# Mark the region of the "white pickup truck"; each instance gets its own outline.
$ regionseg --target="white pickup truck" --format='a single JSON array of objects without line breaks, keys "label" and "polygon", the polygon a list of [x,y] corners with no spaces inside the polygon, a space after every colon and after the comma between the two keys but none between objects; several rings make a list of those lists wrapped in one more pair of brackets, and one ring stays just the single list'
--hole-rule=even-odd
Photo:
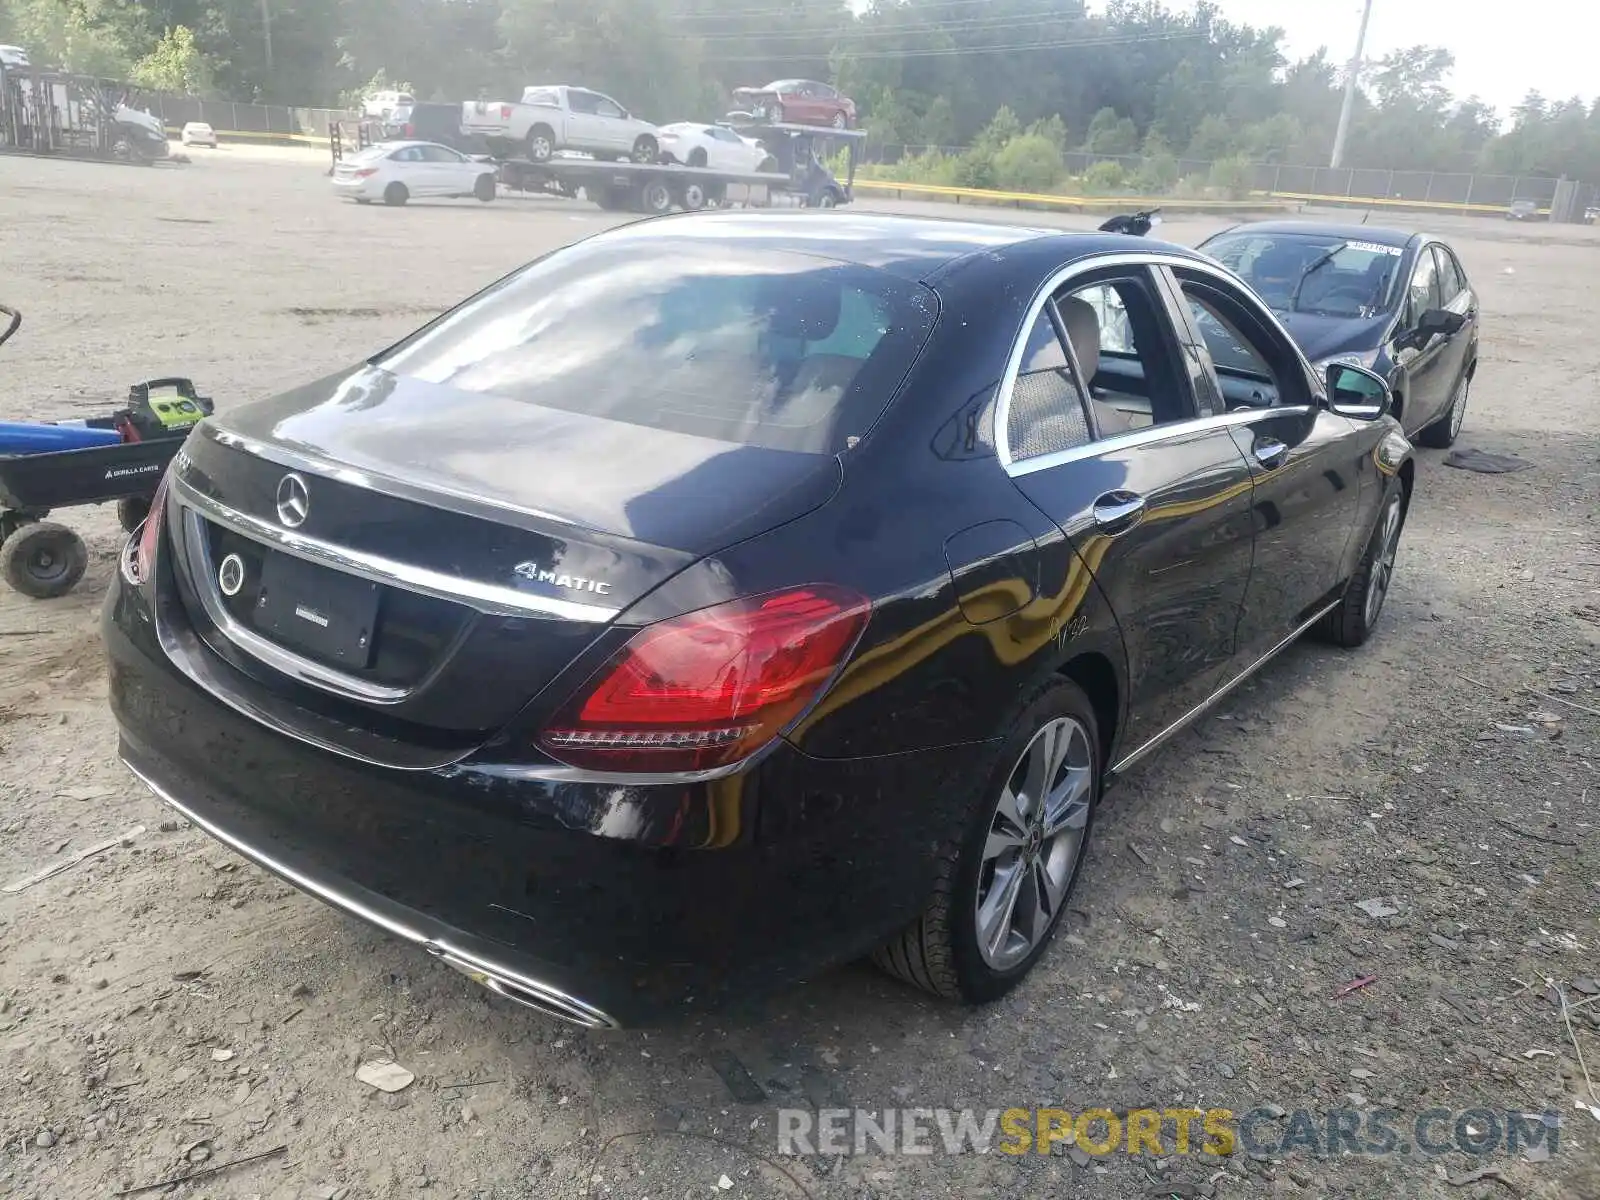
[{"label": "white pickup truck", "polygon": [[499,153],[521,152],[533,163],[544,163],[561,150],[586,152],[596,158],[651,163],[657,160],[659,149],[656,127],[634,117],[612,98],[586,89],[563,85],[526,87],[520,102],[468,101],[462,105],[462,133],[480,136]]}]

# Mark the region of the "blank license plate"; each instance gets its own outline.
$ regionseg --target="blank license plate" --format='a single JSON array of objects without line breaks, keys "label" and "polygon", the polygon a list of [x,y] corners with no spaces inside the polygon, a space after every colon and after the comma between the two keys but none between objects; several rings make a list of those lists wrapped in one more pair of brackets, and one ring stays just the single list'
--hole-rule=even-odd
[{"label": "blank license plate", "polygon": [[268,553],[263,560],[261,590],[254,620],[259,630],[290,648],[300,650],[322,660],[349,668],[365,668],[371,663],[380,598],[379,585],[278,553]]}]

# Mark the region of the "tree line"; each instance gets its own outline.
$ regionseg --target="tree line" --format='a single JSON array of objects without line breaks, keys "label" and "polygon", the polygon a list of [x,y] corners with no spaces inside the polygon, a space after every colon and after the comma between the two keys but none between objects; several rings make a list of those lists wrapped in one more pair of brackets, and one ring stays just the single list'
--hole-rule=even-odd
[{"label": "tree line", "polygon": [[[205,97],[309,106],[343,105],[376,84],[404,85],[424,100],[513,95],[534,81],[583,82],[660,121],[720,115],[732,87],[788,77],[829,79],[853,97],[875,142],[888,145],[970,147],[989,131],[997,115],[1059,146],[1107,155],[1326,164],[1341,102],[1342,68],[1325,50],[1294,62],[1285,58],[1282,30],[1231,23],[1213,3],[1178,13],[1159,0],[1114,0],[1090,13],[1084,0],[874,0],[858,12],[843,0],[0,0],[0,41],[27,47],[36,62]],[[1529,93],[1504,124],[1481,99],[1451,94],[1449,51],[1420,45],[1366,64],[1346,152],[1346,164],[1368,168],[1562,175],[1600,181],[1600,104]]]}]

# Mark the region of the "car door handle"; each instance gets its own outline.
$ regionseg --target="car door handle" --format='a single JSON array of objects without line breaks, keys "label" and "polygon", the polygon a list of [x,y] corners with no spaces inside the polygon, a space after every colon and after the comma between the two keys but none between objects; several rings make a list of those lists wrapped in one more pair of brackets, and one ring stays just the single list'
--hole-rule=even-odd
[{"label": "car door handle", "polygon": [[1094,502],[1093,517],[1096,525],[1100,531],[1114,535],[1122,533],[1134,527],[1143,517],[1147,503],[1143,496],[1124,491],[1113,491],[1102,495]]},{"label": "car door handle", "polygon": [[1267,469],[1275,469],[1280,466],[1288,459],[1289,447],[1277,439],[1263,437],[1255,441],[1252,452],[1257,463]]}]

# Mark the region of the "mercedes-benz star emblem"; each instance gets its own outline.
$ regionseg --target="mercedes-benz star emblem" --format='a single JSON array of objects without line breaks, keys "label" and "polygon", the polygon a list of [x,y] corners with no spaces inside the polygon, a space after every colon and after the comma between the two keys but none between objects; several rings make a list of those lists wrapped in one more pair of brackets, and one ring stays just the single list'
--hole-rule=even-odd
[{"label": "mercedes-benz star emblem", "polygon": [[244,563],[238,554],[230,553],[221,562],[218,573],[218,586],[222,593],[229,597],[237,596],[243,585],[245,576]]},{"label": "mercedes-benz star emblem", "polygon": [[278,516],[283,525],[294,528],[303,524],[309,514],[309,492],[305,480],[297,473],[288,473],[281,479],[276,492],[276,508]]}]

